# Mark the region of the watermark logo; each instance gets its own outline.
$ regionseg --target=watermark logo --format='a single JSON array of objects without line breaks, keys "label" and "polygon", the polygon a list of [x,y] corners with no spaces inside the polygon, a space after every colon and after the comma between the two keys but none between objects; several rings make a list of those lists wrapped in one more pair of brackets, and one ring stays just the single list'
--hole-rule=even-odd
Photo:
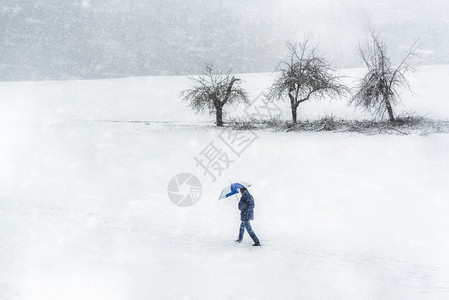
[{"label": "watermark logo", "polygon": [[268,100],[263,92],[262,92],[252,100],[250,104],[245,107],[244,112],[247,116],[257,119],[268,120],[282,116],[282,111],[277,104],[273,102]]},{"label": "watermark logo", "polygon": [[[195,167],[201,171],[203,177],[208,177],[213,184],[232,166],[238,162],[242,155],[259,137],[254,130],[236,130],[229,127],[223,129],[216,138],[210,141],[193,159],[195,163]],[[168,196],[173,203],[181,207],[186,207],[191,206],[199,200],[202,190],[202,186],[200,181],[197,177],[190,173],[181,173],[171,179],[168,186]],[[260,119],[270,119],[278,117],[282,115],[282,110],[274,103],[267,100],[264,93],[260,93],[244,110],[244,113],[251,118]]]},{"label": "watermark logo", "polygon": [[257,134],[253,131],[243,131],[233,130],[229,128],[223,130],[219,135],[219,139],[234,153],[240,158],[243,153],[255,140],[259,138]]},{"label": "watermark logo", "polygon": [[167,190],[168,196],[171,201],[176,205],[182,207],[188,207],[194,204],[200,199],[202,191],[202,186],[200,180],[194,175],[190,173],[180,173],[173,177],[169,182]]},{"label": "watermark logo", "polygon": [[[239,131],[228,128],[224,128],[218,136],[219,141],[215,140],[211,141],[194,159],[197,168],[201,168],[204,176],[208,175],[213,183],[221,176],[224,171],[228,170],[231,164],[236,162],[236,159],[240,158],[242,154],[255,140],[259,138],[257,134],[253,131]],[[213,142],[218,142],[218,146]]]}]

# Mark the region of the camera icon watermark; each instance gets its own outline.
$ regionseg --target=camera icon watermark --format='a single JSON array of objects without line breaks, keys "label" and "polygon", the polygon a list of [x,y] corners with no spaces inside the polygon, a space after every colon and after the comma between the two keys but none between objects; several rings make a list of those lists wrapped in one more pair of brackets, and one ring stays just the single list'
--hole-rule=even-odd
[{"label": "camera icon watermark", "polygon": [[[213,184],[227,171],[242,155],[259,137],[254,130],[241,131],[227,127],[219,133],[216,139],[209,142],[198,155],[194,157],[195,167],[202,170],[202,175],[209,178]],[[182,207],[188,207],[193,205],[200,200],[202,189],[201,181],[194,175],[190,173],[180,173],[172,178],[169,182],[167,190],[169,199],[176,205]],[[276,103],[269,102],[262,91],[258,96],[253,99],[249,105],[244,108],[245,115],[253,119],[268,120],[278,118],[282,115],[282,111]]]},{"label": "camera icon watermark", "polygon": [[176,205],[182,207],[188,207],[194,205],[200,199],[202,192],[202,186],[200,180],[194,175],[190,173],[180,173],[175,176],[169,181],[167,189],[168,196],[171,201]]}]

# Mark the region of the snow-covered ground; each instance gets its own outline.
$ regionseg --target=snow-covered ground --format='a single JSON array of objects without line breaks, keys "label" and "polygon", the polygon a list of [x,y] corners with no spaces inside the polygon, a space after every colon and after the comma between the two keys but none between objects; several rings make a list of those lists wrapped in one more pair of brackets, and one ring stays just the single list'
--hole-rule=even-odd
[{"label": "snow-covered ground", "polygon": [[[448,215],[449,135],[367,135],[344,133],[257,132],[258,137],[229,167],[214,183],[195,164],[194,158],[212,141],[220,146],[220,130],[213,127],[210,116],[196,115],[176,99],[179,91],[189,86],[189,80],[182,76],[88,81],[0,83],[0,295],[0,299],[399,299],[449,299],[449,220]],[[449,66],[426,66],[412,80],[417,96],[404,96],[404,108],[436,118],[449,119],[449,88],[445,81],[449,76]],[[253,227],[264,246],[253,248],[247,234],[242,244],[235,244],[239,223],[236,197],[217,201],[218,195],[230,179],[251,182],[256,205]],[[201,180],[203,188],[200,201],[190,208],[177,207],[168,198],[167,185],[172,176],[182,172],[192,172]],[[345,103],[324,101],[303,105],[300,118],[313,118],[331,113],[346,118],[363,118],[363,114],[346,108]],[[243,75],[252,97],[270,84],[270,74]],[[346,70],[347,76],[356,76],[361,70]],[[285,103],[284,119],[290,118]],[[229,114],[238,114],[232,107]]]}]

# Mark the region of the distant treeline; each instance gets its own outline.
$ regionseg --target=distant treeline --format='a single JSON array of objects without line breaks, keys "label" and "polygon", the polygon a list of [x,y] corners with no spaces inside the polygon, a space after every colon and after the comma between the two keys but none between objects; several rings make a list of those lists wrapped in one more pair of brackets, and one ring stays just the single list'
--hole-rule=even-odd
[{"label": "distant treeline", "polygon": [[419,6],[405,2],[403,14],[392,14],[395,4],[388,4],[382,18],[376,17],[385,1],[330,1],[317,4],[312,1],[281,0],[277,1],[261,0],[257,1],[221,0],[120,0],[75,0],[71,1],[49,0],[17,0],[0,2],[0,80],[26,80],[96,78],[155,75],[179,75],[194,74],[200,71],[198,62],[207,61],[217,66],[231,67],[235,73],[256,72],[270,72],[281,56],[286,40],[294,40],[306,33],[311,33],[337,67],[360,67],[353,45],[363,37],[369,22],[373,19],[392,47],[391,56],[400,55],[405,45],[418,36],[424,41],[424,63],[448,63],[449,41],[446,37],[449,23],[438,17],[449,6],[440,0],[432,2],[429,10],[436,15],[424,15]]}]

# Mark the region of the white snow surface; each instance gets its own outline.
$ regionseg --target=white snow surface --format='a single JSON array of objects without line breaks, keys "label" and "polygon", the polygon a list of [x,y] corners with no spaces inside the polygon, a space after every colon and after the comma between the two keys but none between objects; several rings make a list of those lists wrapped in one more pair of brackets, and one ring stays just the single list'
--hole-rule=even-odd
[{"label": "white snow surface", "polygon": [[[82,81],[16,82],[0,83],[0,288],[0,299],[349,299],[449,299],[449,293],[449,155],[449,138],[448,134],[416,135],[371,135],[324,132],[314,133],[257,131],[258,138],[214,183],[195,166],[194,158],[212,141],[217,141],[221,130],[213,126],[213,116],[197,115],[178,100],[178,92],[192,84],[186,77],[142,77],[137,78]],[[449,119],[449,66],[424,66],[411,81],[416,95],[404,94],[402,110],[410,110],[432,118]],[[246,233],[242,244],[234,244],[240,223],[236,196],[218,201],[218,196],[229,180],[250,182],[256,205],[253,227],[263,247],[251,247],[252,242]],[[200,200],[193,206],[186,208],[175,206],[167,196],[167,184],[175,174],[192,172],[201,180],[203,188]],[[325,101],[301,104],[298,117],[312,119],[329,113],[344,118],[366,118],[365,114],[346,107],[345,101]],[[251,98],[268,87],[274,74],[242,74]],[[363,70],[343,70],[349,83]],[[285,110],[283,118],[289,119],[288,103],[279,103]],[[239,115],[239,107],[227,109],[230,115]]]}]

